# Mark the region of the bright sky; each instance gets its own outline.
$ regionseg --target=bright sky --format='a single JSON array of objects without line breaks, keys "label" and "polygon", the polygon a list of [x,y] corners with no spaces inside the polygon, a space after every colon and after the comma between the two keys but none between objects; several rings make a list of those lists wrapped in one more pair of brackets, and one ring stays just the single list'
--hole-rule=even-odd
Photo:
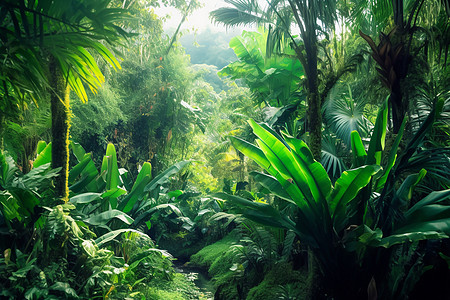
[{"label": "bright sky", "polygon": [[[210,12],[221,7],[230,6],[222,0],[199,0],[203,3],[204,7],[196,10],[189,16],[187,18],[185,22],[182,26],[182,29],[188,29],[190,30],[195,29],[200,32],[208,28],[209,28],[213,31],[226,31],[225,27],[219,24],[215,25],[208,16]],[[156,14],[162,17],[166,15],[171,15],[170,19],[165,22],[164,27],[166,29],[175,29],[178,25],[182,18],[182,14],[173,8],[162,8],[164,7],[155,9]]]}]

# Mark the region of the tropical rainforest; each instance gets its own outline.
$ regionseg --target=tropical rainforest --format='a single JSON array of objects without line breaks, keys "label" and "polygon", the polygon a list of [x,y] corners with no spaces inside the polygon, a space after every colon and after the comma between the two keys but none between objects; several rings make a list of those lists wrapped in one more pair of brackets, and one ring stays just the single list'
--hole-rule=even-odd
[{"label": "tropical rainforest", "polygon": [[[449,299],[450,291],[450,2],[441,0],[225,0],[208,15],[212,23],[229,29],[225,32],[188,30],[184,24],[203,4],[198,0],[0,0],[0,299],[370,299]],[[164,30],[171,18],[156,11],[163,6],[177,10],[182,17],[172,30]]]}]

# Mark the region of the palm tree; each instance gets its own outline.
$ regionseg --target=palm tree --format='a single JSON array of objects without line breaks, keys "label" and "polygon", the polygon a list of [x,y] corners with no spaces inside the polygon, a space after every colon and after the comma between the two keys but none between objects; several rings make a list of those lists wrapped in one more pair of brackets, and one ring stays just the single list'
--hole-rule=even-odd
[{"label": "palm tree", "polygon": [[[321,112],[321,97],[319,91],[318,52],[318,36],[324,31],[332,27],[336,18],[336,0],[266,0],[268,4],[267,8],[263,9],[257,0],[224,0],[235,7],[226,7],[217,9],[210,14],[216,22],[225,24],[227,26],[236,26],[244,24],[257,24],[267,26],[271,35],[267,44],[269,52],[275,50],[278,43],[284,37],[289,38],[298,58],[302,64],[305,72],[308,110],[307,115],[307,128],[310,133],[310,139],[309,146],[315,158],[320,161],[321,153],[322,119]],[[300,32],[301,42],[297,41],[291,34],[290,28],[293,22]]]},{"label": "palm tree", "polygon": [[29,1],[3,0],[0,4],[0,10],[3,16],[0,22],[0,38],[4,46],[0,51],[0,58],[4,63],[2,67],[2,87],[1,94],[26,99],[27,96],[37,102],[50,95],[52,118],[52,168],[61,168],[60,175],[55,183],[57,196],[67,201],[68,191],[67,179],[68,175],[68,146],[70,119],[69,89],[73,90],[82,101],[87,101],[86,86],[95,92],[105,79],[91,52],[95,53],[116,69],[121,67],[113,54],[104,45],[101,41],[113,44],[126,35],[125,31],[115,24],[125,17],[125,10],[111,7],[111,0],[90,1],[86,0],[51,0]]},{"label": "palm tree", "polygon": [[[375,15],[375,22],[385,27],[380,30],[386,29],[389,25],[387,20],[392,16],[394,25],[388,34],[380,32],[380,38],[378,44],[367,34],[360,31],[360,35],[365,39],[372,49],[372,56],[377,64],[377,70],[384,85],[388,88],[390,93],[389,104],[391,112],[392,127],[393,133],[397,134],[400,129],[402,121],[408,111],[408,100],[407,75],[409,74],[412,63],[418,56],[420,49],[428,49],[428,42],[426,37],[425,42],[419,42],[422,38],[418,38],[417,34],[421,32],[430,32],[426,35],[431,36],[431,30],[419,27],[422,11],[428,12],[424,19],[436,20],[440,13],[444,15],[444,7],[449,14],[448,1],[434,1],[416,0],[412,1],[398,0],[354,0],[355,4],[354,13],[359,22],[368,11],[378,11]],[[447,44],[441,48],[448,52],[448,39]],[[440,33],[448,31],[444,27]],[[446,40],[441,37],[437,39]],[[418,41],[421,45],[417,46]],[[431,6],[426,8],[427,4]]]}]

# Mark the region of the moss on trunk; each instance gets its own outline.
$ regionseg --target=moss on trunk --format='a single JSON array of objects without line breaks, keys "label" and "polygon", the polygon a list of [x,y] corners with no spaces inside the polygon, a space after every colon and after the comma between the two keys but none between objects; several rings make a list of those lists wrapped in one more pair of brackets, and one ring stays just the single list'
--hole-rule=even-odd
[{"label": "moss on trunk", "polygon": [[68,185],[69,148],[70,111],[69,88],[64,79],[64,77],[54,57],[50,57],[49,67],[50,77],[50,86],[52,122],[52,168],[61,168],[60,174],[55,181],[55,191],[57,196],[67,203],[69,194]]}]

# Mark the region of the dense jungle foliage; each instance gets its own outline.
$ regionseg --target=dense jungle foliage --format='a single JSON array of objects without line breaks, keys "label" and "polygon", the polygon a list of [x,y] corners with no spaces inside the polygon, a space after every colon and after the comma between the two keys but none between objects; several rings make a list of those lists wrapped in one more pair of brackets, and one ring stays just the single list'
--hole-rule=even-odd
[{"label": "dense jungle foliage", "polygon": [[[211,30],[191,32],[183,26],[203,3],[197,0],[0,0],[0,299],[427,299],[447,299],[450,295],[450,9],[449,0],[222,0],[223,6],[210,12],[210,21],[234,30],[226,33]],[[172,31],[162,29],[172,19],[156,13],[161,6],[173,7],[183,15]]]}]

